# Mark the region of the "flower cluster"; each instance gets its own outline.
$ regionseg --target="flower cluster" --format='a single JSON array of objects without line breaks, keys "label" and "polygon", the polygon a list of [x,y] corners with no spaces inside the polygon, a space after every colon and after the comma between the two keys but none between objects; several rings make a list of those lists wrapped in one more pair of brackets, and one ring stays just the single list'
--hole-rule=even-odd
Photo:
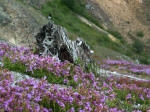
[{"label": "flower cluster", "polygon": [[75,110],[81,112],[88,112],[95,111],[97,112],[109,110],[113,110],[114,109],[108,107],[105,103],[106,100],[109,99],[109,93],[111,97],[112,100],[114,97],[111,93],[112,93],[112,89],[108,89],[108,86],[105,82],[102,87],[95,90],[91,89],[93,88],[88,86],[91,86],[86,84],[81,85],[75,90],[71,87],[66,88],[62,88],[56,85],[49,85],[46,80],[42,79],[43,80],[38,81],[34,79],[28,79],[21,81],[16,84],[16,86],[11,86],[12,81],[13,83],[13,78],[11,74],[5,70],[4,71],[0,70],[0,78],[1,76],[0,85],[0,104],[1,108],[0,111],[7,111],[11,112],[16,111],[24,111],[29,112],[27,111],[34,112],[49,112],[53,111],[57,112],[58,111],[62,111],[75,112]]},{"label": "flower cluster", "polygon": [[122,60],[106,60],[103,62],[107,65],[104,66],[108,65],[106,66],[110,65],[108,66],[115,66],[118,68],[116,69],[124,70],[134,73],[139,74],[143,74],[150,75],[150,65],[135,64],[134,63]]},{"label": "flower cluster", "polygon": [[[140,110],[145,111],[149,109],[150,99],[150,88],[147,86],[150,82],[141,82],[139,81],[134,84],[130,81],[119,79],[114,79],[111,77],[107,79],[102,77],[97,77],[92,73],[85,73],[79,66],[75,66],[67,62],[58,62],[55,58],[49,57],[40,57],[32,53],[29,49],[21,47],[22,48],[14,48],[10,47],[6,44],[0,44],[0,50],[1,60],[4,65],[1,67],[0,72],[0,111],[7,111],[11,112],[15,111],[34,112],[52,112],[50,111],[57,112],[121,112],[128,111],[126,106],[135,112],[140,112]],[[14,87],[11,85],[13,81],[13,76],[9,72],[4,69],[6,68],[12,70],[21,72],[26,73],[31,76],[37,78],[41,78],[45,76],[48,77],[39,80],[33,79],[27,79],[16,83]],[[64,84],[67,86],[63,87],[53,84],[49,84],[48,82],[54,83],[58,83],[58,79],[62,79],[60,80],[64,81],[58,84]],[[138,108],[133,105],[140,105]],[[57,80],[52,81],[54,77]],[[124,107],[120,106],[124,104]]]}]

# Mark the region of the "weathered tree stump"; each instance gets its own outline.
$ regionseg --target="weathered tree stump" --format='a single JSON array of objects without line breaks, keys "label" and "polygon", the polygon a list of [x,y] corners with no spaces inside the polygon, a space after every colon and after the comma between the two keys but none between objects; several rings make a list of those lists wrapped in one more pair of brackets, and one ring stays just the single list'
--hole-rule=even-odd
[{"label": "weathered tree stump", "polygon": [[56,25],[55,25],[53,21],[51,21],[46,25],[44,25],[42,29],[40,31],[36,36],[37,46],[40,53],[40,55],[45,56],[49,55],[53,57],[55,57],[62,61],[68,60],[69,61],[72,63],[73,63],[78,59],[83,60],[81,61],[85,63],[83,64],[87,64],[92,62],[92,60],[91,56],[93,52],[91,51],[89,46],[87,45],[85,41],[84,42],[81,38],[77,38],[77,40],[75,41],[71,41],[68,37],[66,32],[64,28],[60,26]]}]

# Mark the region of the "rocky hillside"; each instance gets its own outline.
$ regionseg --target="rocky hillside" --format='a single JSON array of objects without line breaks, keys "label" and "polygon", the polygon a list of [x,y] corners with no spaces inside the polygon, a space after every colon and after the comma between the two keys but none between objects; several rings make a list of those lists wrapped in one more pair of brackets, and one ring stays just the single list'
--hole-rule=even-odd
[{"label": "rocky hillside", "polygon": [[[149,33],[150,25],[150,14],[149,10],[150,6],[149,4],[149,0],[86,0],[88,1],[87,4],[94,8],[89,8],[90,12],[91,12],[100,20],[102,20],[105,25],[106,26],[110,28],[108,25],[109,22],[111,22],[117,29],[117,30],[121,32],[121,34],[129,40],[131,39],[129,35],[133,35],[137,37],[139,32],[139,35],[143,33],[143,39],[148,40],[150,39],[150,31]],[[108,19],[105,18],[107,17]],[[106,21],[107,19],[108,21]]]},{"label": "rocky hillside", "polygon": [[8,41],[17,45],[21,45],[28,46],[30,42],[31,45],[31,41],[34,41],[34,35],[38,32],[40,27],[47,23],[47,19],[43,16],[41,14],[38,10],[35,10],[35,9],[16,0],[0,0],[0,28],[1,26],[0,33],[0,39],[3,39],[8,40]]}]

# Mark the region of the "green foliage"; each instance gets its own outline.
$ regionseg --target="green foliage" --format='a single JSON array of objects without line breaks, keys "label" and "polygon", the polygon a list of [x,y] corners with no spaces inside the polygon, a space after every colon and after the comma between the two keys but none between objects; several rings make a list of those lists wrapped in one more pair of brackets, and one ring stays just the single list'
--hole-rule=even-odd
[{"label": "green foliage", "polygon": [[106,103],[109,107],[114,108],[116,107],[116,104],[119,109],[123,109],[127,112],[132,112],[134,109],[131,104],[130,104],[126,101],[122,100],[118,98],[115,98],[115,99],[111,101],[111,100],[106,101]]},{"label": "green foliage", "polygon": [[45,70],[34,70],[33,73],[29,71],[26,71],[27,68],[26,65],[22,64],[21,62],[11,63],[11,61],[6,58],[4,60],[4,68],[6,68],[11,71],[14,71],[29,75],[30,76],[37,78],[43,78],[45,75],[47,78],[47,80],[49,83],[62,84],[64,83],[64,78],[62,77],[55,77],[57,76],[52,73]]},{"label": "green foliage", "polygon": [[63,5],[64,4],[73,11],[77,13],[81,14],[84,10],[81,5],[82,5],[81,2],[81,0],[62,0]]},{"label": "green foliage", "polygon": [[[137,93],[133,90],[131,91],[127,90],[123,89],[125,90],[116,89],[114,88],[115,93],[117,94],[115,99],[112,101],[111,102],[109,101],[105,102],[110,106],[108,107],[114,107],[114,105],[119,105],[117,106],[121,109],[127,110],[125,111],[132,112],[135,108],[133,107],[134,103],[135,105],[140,104],[141,106],[136,109],[141,110],[144,112],[146,112],[146,110],[148,107],[150,103],[150,100],[149,99],[145,99],[144,101],[140,99],[139,94],[141,93]],[[132,96],[132,98],[128,99],[126,99],[126,97],[130,92]]]},{"label": "green foliage", "polygon": [[140,31],[136,33],[137,36],[142,38],[143,36],[144,38],[144,33],[141,31]]},{"label": "green foliage", "polygon": [[65,112],[65,109],[63,109],[55,102],[57,101],[49,100],[51,99],[44,97],[46,98],[41,99],[43,100],[39,102],[39,104],[46,108],[51,109],[52,109],[53,112]]},{"label": "green foliage", "polygon": [[64,4],[70,9],[74,12],[80,15],[81,15],[86,18],[90,21],[97,25],[98,26],[102,28],[103,28],[101,24],[100,24],[98,19],[94,18],[93,15],[88,12],[85,8],[85,0],[62,0],[62,4]]},{"label": "green foliage", "polygon": [[145,48],[143,41],[142,43],[139,39],[135,39],[135,40],[133,44],[133,48],[134,48],[136,53],[142,53],[144,49],[144,46]]},{"label": "green foliage", "polygon": [[79,85],[71,78],[71,80],[69,80],[68,85],[73,87],[74,88],[75,88]]},{"label": "green foliage", "polygon": [[85,73],[93,73],[97,78],[99,75],[98,71],[97,73],[98,69],[98,66],[94,60],[92,60],[94,61],[88,64],[84,65],[84,63],[79,57],[75,62],[75,64],[81,67]]},{"label": "green foliage", "polygon": [[150,64],[149,54],[148,56],[146,53],[142,53],[139,57],[140,58],[138,58],[141,63],[146,64]]},{"label": "green foliage", "polygon": [[125,41],[119,32],[110,30],[107,31],[110,33],[115,37],[121,41],[121,43],[125,43]]}]

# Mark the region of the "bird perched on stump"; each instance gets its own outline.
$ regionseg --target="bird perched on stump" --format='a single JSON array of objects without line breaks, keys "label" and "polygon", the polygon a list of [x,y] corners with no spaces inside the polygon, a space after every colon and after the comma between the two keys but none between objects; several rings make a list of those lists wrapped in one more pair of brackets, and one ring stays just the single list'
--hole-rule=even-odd
[{"label": "bird perched on stump", "polygon": [[49,20],[53,19],[52,18],[52,16],[49,12],[48,19]]}]

